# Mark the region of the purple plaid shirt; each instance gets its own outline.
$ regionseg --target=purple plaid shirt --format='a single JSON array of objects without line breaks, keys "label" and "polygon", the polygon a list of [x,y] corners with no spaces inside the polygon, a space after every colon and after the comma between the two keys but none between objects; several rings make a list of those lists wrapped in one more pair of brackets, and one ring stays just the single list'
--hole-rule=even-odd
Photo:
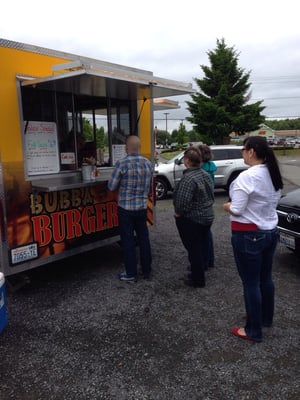
[{"label": "purple plaid shirt", "polygon": [[152,163],[146,158],[136,153],[130,153],[124,158],[117,161],[111,177],[108,183],[108,189],[113,191],[118,189],[118,205],[127,210],[139,210],[147,208],[147,201],[151,186],[152,183],[153,169]]}]

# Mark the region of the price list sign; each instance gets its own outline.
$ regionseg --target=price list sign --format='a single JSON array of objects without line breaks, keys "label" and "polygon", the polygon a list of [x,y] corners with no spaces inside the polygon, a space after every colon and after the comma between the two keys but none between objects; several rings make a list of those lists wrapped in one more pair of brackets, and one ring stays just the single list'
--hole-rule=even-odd
[{"label": "price list sign", "polygon": [[52,122],[32,121],[27,121],[25,124],[25,157],[28,175],[36,175],[54,173],[59,172],[59,160],[58,143],[56,123]]}]

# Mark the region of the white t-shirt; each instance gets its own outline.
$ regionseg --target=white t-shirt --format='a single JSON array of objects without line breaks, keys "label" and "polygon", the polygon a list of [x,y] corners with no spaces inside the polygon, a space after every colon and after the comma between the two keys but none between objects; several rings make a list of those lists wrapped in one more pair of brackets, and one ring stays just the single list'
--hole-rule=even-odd
[{"label": "white t-shirt", "polygon": [[242,223],[254,223],[262,230],[270,230],[276,228],[278,221],[278,217],[276,212],[276,208],[281,195],[281,190],[275,191],[267,166],[264,164],[260,164],[251,167],[239,174],[239,176],[234,180],[230,186],[229,194],[231,199],[231,204],[230,209],[235,215],[230,216],[231,221],[236,221]]}]

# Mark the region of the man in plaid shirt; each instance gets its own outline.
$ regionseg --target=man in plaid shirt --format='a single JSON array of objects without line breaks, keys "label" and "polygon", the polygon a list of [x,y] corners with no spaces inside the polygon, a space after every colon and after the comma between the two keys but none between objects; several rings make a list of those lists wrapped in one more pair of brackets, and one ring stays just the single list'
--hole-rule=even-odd
[{"label": "man in plaid shirt", "polygon": [[135,245],[135,232],[140,250],[140,260],[142,271],[144,278],[149,278],[151,270],[151,264],[152,258],[151,253],[151,249],[147,224],[147,199],[152,186],[153,168],[152,163],[146,158],[140,155],[140,140],[136,135],[131,135],[127,137],[126,146],[127,157],[117,161],[111,177],[108,183],[108,189],[112,191],[118,190],[118,217],[121,241],[124,254],[125,272],[118,274],[119,279],[123,281],[137,281],[137,263]]}]

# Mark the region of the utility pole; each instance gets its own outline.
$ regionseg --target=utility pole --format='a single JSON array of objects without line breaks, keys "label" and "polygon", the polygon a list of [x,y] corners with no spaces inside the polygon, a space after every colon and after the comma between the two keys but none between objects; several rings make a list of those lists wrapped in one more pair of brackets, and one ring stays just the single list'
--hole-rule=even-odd
[{"label": "utility pole", "polygon": [[[170,114],[169,112],[165,112],[164,115],[165,115],[166,127],[166,134],[168,134],[168,115]],[[168,139],[166,135],[166,148],[168,144]]]}]

